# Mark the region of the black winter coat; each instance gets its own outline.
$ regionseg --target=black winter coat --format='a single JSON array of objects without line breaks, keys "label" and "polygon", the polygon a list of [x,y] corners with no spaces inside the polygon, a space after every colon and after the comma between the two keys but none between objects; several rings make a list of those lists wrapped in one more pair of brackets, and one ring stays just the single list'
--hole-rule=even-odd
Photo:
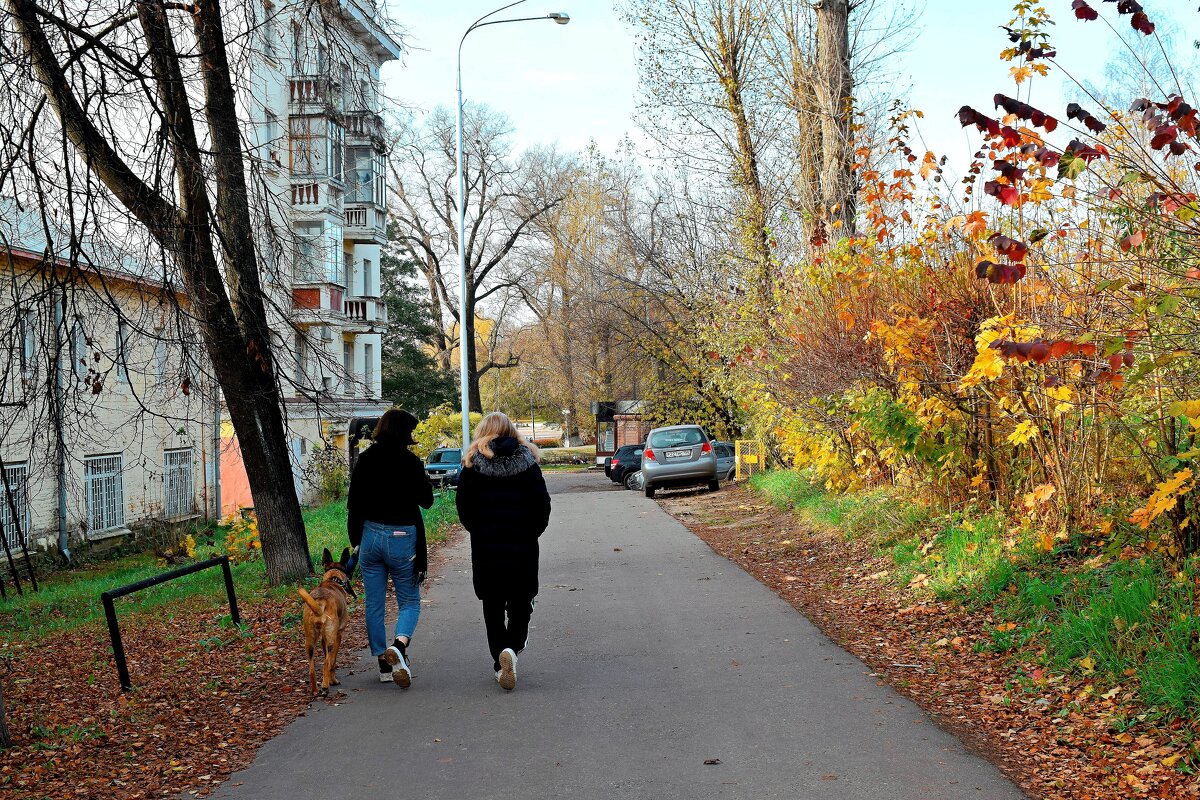
[{"label": "black winter coat", "polygon": [[460,472],[456,501],[460,521],[470,534],[472,554],[473,582],[476,595],[482,599],[488,596],[534,597],[538,590],[538,539],[548,525],[551,503],[543,476],[531,452],[512,437],[499,437],[490,444],[495,456],[489,459],[479,452],[474,457],[471,464]]},{"label": "black winter coat", "polygon": [[364,524],[366,520],[386,525],[413,525],[417,527],[416,556],[413,567],[414,575],[425,574],[427,567],[427,552],[423,517],[419,507],[430,508],[433,502],[432,488],[421,460],[406,447],[388,442],[381,441],[373,444],[359,455],[350,480],[347,501],[348,519],[347,523],[349,540],[356,547],[361,543]]}]

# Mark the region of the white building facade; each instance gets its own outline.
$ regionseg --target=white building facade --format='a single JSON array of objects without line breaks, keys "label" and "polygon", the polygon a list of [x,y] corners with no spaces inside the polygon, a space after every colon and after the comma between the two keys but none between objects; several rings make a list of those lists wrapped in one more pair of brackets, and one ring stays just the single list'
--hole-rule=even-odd
[{"label": "white building facade", "polygon": [[[381,114],[380,67],[403,53],[370,0],[292,0],[288,2],[262,2],[260,18],[252,20],[255,35],[246,123],[260,184],[269,187],[270,224],[275,233],[262,248],[268,252],[265,283],[275,308],[276,354],[281,366],[294,466],[302,500],[312,499],[300,475],[314,447],[347,448],[347,430],[352,420],[376,418],[390,405],[381,399],[382,333],[389,320],[381,289],[381,256],[386,237],[386,131]],[[227,513],[252,502],[235,462],[225,454],[222,506]],[[225,449],[232,447],[232,428],[225,426]]]}]

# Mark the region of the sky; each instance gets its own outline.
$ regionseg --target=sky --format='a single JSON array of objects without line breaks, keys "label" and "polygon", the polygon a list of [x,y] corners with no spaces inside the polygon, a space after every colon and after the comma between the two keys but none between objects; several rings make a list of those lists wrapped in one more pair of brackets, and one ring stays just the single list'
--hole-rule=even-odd
[{"label": "sky", "polygon": [[[491,26],[471,32],[463,48],[463,99],[484,103],[509,115],[516,147],[554,143],[564,150],[583,149],[591,139],[609,153],[627,133],[638,142],[646,141],[634,120],[637,78],[633,37],[611,0],[529,0],[498,16],[541,16],[558,10],[569,13],[572,21],[564,27],[545,20]],[[999,27],[1009,21],[1014,0],[909,0],[908,7],[919,3],[915,20],[895,41],[905,49],[887,59],[883,68],[896,92],[908,95],[908,107],[921,109],[927,115],[918,125],[924,144],[960,167],[967,165],[980,139],[972,128],[964,132],[953,115],[961,105],[970,105],[985,113],[994,114],[991,98],[995,92],[1016,93],[1006,65],[997,57],[1008,41]],[[474,20],[504,3],[500,0],[387,0],[391,16],[406,29],[410,51],[403,62],[384,66],[384,79],[389,97],[425,110],[441,104],[453,109],[455,98],[455,52],[460,36]],[[1051,37],[1065,70],[1103,85],[1104,64],[1121,45],[1103,19],[1129,38],[1136,36],[1109,2],[1093,1],[1103,20],[1084,23],[1073,18],[1069,0],[1043,0],[1057,24]],[[1175,42],[1186,59],[1193,59],[1192,41],[1200,38],[1200,17],[1195,0],[1141,0],[1161,29],[1176,27]],[[1081,96],[1061,70],[1037,80],[1022,99],[1062,119],[1066,103]],[[902,0],[879,0],[885,7]]]}]

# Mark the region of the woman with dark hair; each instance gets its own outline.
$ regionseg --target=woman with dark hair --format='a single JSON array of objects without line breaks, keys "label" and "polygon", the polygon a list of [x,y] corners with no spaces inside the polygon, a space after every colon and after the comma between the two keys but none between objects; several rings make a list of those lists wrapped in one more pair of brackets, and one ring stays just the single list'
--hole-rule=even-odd
[{"label": "woman with dark hair", "polygon": [[[348,536],[359,555],[365,598],[365,618],[371,653],[377,657],[380,682],[392,682],[404,689],[410,687],[412,675],[407,651],[418,621],[421,601],[419,589],[427,568],[425,532],[420,508],[431,508],[434,496],[421,459],[409,451],[417,419],[406,411],[391,409],[384,413],[372,433],[372,445],[359,455],[348,487]],[[399,610],[391,644],[387,645],[385,621],[387,581],[390,576]]]},{"label": "woman with dark hair", "polygon": [[470,532],[474,591],[483,604],[483,614],[496,680],[506,691],[515,688],[517,656],[527,644],[529,624],[538,592],[539,537],[547,527],[552,503],[538,463],[538,449],[520,436],[510,419],[498,411],[483,417],[463,458],[456,500],[460,523]]}]

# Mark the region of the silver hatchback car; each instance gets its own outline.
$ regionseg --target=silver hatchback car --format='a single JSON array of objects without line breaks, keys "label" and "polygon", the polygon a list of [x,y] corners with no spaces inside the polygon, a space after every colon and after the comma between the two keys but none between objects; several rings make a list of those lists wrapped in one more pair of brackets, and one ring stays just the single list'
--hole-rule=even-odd
[{"label": "silver hatchback car", "polygon": [[718,489],[717,459],[713,444],[702,428],[696,425],[679,425],[653,429],[647,437],[641,460],[641,470],[645,497],[654,497],[656,489],[701,485],[707,485],[709,489],[714,491]]}]

